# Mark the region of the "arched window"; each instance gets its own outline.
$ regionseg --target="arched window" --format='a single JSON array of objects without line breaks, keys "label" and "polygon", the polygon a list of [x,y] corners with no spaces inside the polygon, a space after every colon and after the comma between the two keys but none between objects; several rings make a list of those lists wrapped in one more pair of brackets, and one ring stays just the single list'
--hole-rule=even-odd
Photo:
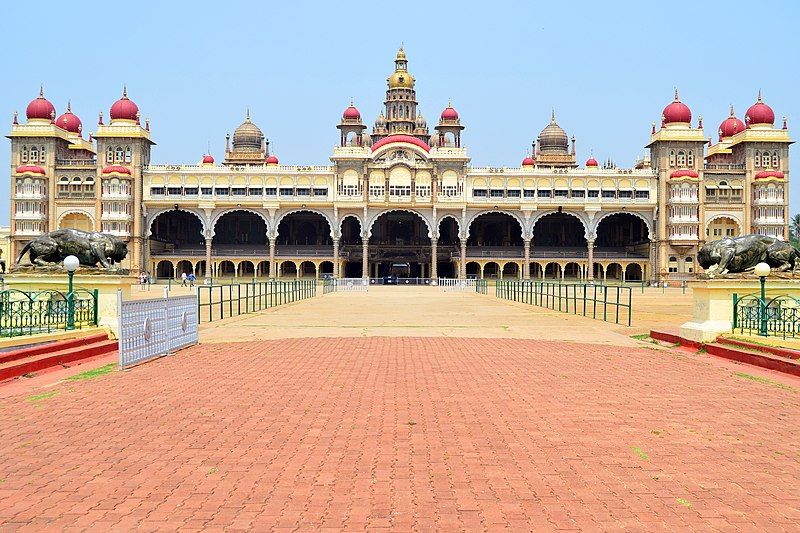
[{"label": "arched window", "polygon": [[81,191],[82,187],[82,181],[80,177],[76,176],[72,178],[70,190],[70,194],[76,196],[80,196]]},{"label": "arched window", "polygon": [[46,150],[46,148],[43,144],[40,149],[39,157],[39,161],[43,163],[45,162]]},{"label": "arched window", "polygon": [[113,147],[109,146],[107,149],[106,159],[106,163],[108,164],[112,164],[113,162],[113,155],[114,155],[113,151]]},{"label": "arched window", "polygon": [[30,161],[33,162],[37,162],[38,160],[38,149],[36,146],[32,146],[30,150]]},{"label": "arched window", "polygon": [[83,192],[88,195],[93,195],[94,191],[94,186],[95,186],[93,177],[87,177],[84,182],[83,185]]},{"label": "arched window", "polygon": [[132,153],[131,148],[130,146],[126,146],[125,153],[125,161],[126,163],[130,163],[131,161]]},{"label": "arched window", "polygon": [[755,153],[754,160],[754,166],[756,167],[760,167],[761,165],[761,153],[760,151],[756,151]]},{"label": "arched window", "polygon": [[677,166],[682,167],[686,166],[686,154],[683,150],[679,150],[677,156]]},{"label": "arched window", "polygon": [[694,165],[694,156],[693,151],[690,150],[688,153],[687,163],[689,167],[695,166]]},{"label": "arched window", "polygon": [[779,167],[779,157],[777,151],[774,151],[772,155],[772,167],[776,169],[780,168]]},{"label": "arched window", "polygon": [[115,151],[115,161],[119,163],[123,162],[124,160],[124,153],[122,147],[118,146]]},{"label": "arched window", "polygon": [[28,162],[28,148],[27,146],[23,146],[22,149],[21,162],[25,163]]},{"label": "arched window", "polygon": [[685,258],[685,262],[688,263],[693,263],[693,257],[689,256]]}]

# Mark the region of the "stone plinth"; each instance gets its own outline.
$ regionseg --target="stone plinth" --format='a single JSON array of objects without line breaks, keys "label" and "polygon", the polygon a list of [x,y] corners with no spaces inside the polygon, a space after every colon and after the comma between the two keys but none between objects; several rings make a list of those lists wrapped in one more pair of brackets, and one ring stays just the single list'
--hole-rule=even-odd
[{"label": "stone plinth", "polygon": [[[79,272],[74,275],[73,281],[75,289],[98,290],[98,326],[105,328],[118,338],[118,290],[122,291],[123,300],[130,300],[132,278],[127,276],[106,274],[83,274]],[[45,290],[58,290],[66,293],[68,286],[68,274],[63,271],[59,273],[38,273],[32,272],[10,274],[5,276],[5,285],[7,289],[14,289],[29,292],[33,292]]]},{"label": "stone plinth", "polygon": [[[760,294],[760,282],[758,278],[746,279],[716,279],[692,281],[688,282],[688,287],[692,288],[694,299],[694,313],[692,319],[680,327],[679,334],[682,338],[702,343],[714,341],[719,334],[731,332],[733,320],[733,293],[741,297],[752,294]],[[766,284],[767,295],[787,294],[796,297],[800,297],[800,280],[768,277]]]}]

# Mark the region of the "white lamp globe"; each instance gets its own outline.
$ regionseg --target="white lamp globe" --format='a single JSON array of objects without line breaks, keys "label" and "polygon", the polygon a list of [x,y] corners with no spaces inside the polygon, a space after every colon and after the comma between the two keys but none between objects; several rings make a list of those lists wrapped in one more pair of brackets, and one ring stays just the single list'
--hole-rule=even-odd
[{"label": "white lamp globe", "polygon": [[771,270],[770,266],[764,262],[760,262],[755,266],[754,271],[757,276],[761,277],[765,277],[769,275]]},{"label": "white lamp globe", "polygon": [[63,265],[65,269],[69,272],[73,272],[77,270],[80,264],[79,259],[73,255],[68,255],[63,261]]}]

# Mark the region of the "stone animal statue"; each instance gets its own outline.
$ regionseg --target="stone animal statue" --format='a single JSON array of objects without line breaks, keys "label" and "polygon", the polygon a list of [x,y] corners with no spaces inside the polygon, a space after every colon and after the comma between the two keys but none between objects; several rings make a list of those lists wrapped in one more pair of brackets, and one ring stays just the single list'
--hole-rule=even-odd
[{"label": "stone animal statue", "polygon": [[759,235],[748,235],[740,237],[728,238],[706,243],[700,250],[698,254],[698,262],[710,278],[718,274],[739,273],[750,271],[760,262],[765,262],[778,272],[793,271],[800,263],[800,253],[789,243],[772,237]]},{"label": "stone animal statue", "polygon": [[99,263],[103,268],[110,269],[113,264],[121,261],[127,256],[127,245],[115,236],[97,232],[88,232],[75,229],[60,229],[36,238],[26,244],[21,251],[17,259],[17,265],[25,254],[29,253],[30,262],[36,266],[59,266],[68,255],[75,255],[79,260],[81,265],[95,267]]}]

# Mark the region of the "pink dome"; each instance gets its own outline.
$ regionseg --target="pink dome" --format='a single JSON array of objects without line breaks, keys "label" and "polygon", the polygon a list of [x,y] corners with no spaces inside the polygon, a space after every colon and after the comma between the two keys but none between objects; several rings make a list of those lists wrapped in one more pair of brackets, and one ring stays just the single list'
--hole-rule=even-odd
[{"label": "pink dome", "polygon": [[535,165],[535,161],[532,157],[528,156],[523,159],[522,164],[523,167],[533,166]]},{"label": "pink dome", "polygon": [[37,174],[44,175],[45,171],[42,167],[34,165],[22,165],[15,168],[15,174]]},{"label": "pink dome", "polygon": [[55,124],[59,127],[65,130],[73,133],[80,134],[82,129],[82,122],[76,115],[71,112],[71,104],[68,102],[67,111],[56,119]]},{"label": "pink dome", "polygon": [[771,171],[761,171],[755,174],[755,179],[762,179],[773,178],[784,179],[784,173],[780,171],[775,171],[769,170]]},{"label": "pink dome", "polygon": [[119,165],[112,165],[106,167],[102,169],[102,174],[122,174],[131,175],[131,171],[127,168],[123,166]]},{"label": "pink dome", "polygon": [[29,103],[26,109],[26,115],[27,119],[42,119],[51,120],[55,115],[55,109],[52,103],[44,97],[42,88],[40,88],[40,95]]},{"label": "pink dome", "polygon": [[110,117],[112,121],[117,120],[129,120],[138,122],[139,116],[139,109],[137,105],[127,97],[127,93],[126,88],[123,88],[123,96],[111,106],[110,113]]},{"label": "pink dome", "polygon": [[376,142],[372,147],[372,151],[374,152],[380,147],[391,143],[402,142],[409,143],[419,147],[426,151],[430,151],[430,147],[423,141],[413,136],[402,134],[395,134],[386,137]]},{"label": "pink dome", "polygon": [[445,120],[450,121],[458,120],[459,118],[458,112],[449,104],[448,105],[441,114],[441,120]]},{"label": "pink dome", "polygon": [[215,160],[214,159],[210,154],[207,154],[203,156],[202,161],[203,164],[214,164]]},{"label": "pink dome", "polygon": [[734,114],[733,106],[731,106],[730,112],[730,116],[721,123],[719,129],[719,135],[721,139],[733,136],[747,128],[745,124],[737,118]]},{"label": "pink dome", "polygon": [[266,164],[269,165],[277,165],[279,164],[279,160],[275,155],[271,155],[266,158]]},{"label": "pink dome", "polygon": [[690,108],[680,101],[677,89],[676,88],[674,99],[673,101],[665,107],[662,113],[662,120],[664,124],[675,123],[690,123],[692,115]]},{"label": "pink dome", "polygon": [[586,161],[585,166],[588,167],[598,167],[599,165],[596,159],[592,156]]},{"label": "pink dome", "polygon": [[773,111],[767,104],[763,103],[760,91],[758,92],[757,102],[748,109],[745,115],[745,120],[748,126],[756,124],[765,124],[772,125],[774,124],[775,116]]},{"label": "pink dome", "polygon": [[670,175],[670,178],[679,178],[684,177],[695,178],[699,178],[699,174],[697,171],[690,169],[682,169],[673,171]]},{"label": "pink dome", "polygon": [[346,108],[343,114],[342,118],[348,120],[361,120],[361,115],[357,108],[352,104]]}]

